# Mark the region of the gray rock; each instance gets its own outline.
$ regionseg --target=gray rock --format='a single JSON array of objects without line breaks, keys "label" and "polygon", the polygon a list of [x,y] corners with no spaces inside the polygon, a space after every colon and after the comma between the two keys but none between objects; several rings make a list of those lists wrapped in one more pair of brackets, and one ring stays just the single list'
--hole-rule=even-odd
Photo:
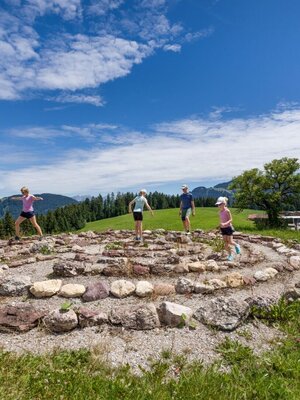
[{"label": "gray rock", "polygon": [[1,277],[0,282],[0,295],[5,296],[19,296],[26,295],[28,294],[28,290],[32,283],[31,280],[32,279],[28,276],[4,276],[6,277]]},{"label": "gray rock", "polygon": [[194,292],[198,294],[209,294],[214,292],[215,288],[211,285],[206,284],[202,283],[196,283],[194,286]]},{"label": "gray rock", "polygon": [[63,261],[65,262],[60,261],[60,262],[55,263],[53,267],[53,271],[56,276],[69,277],[71,277],[83,274],[85,270],[85,268],[84,264],[79,262],[73,261]]},{"label": "gray rock", "polygon": [[181,277],[178,280],[175,287],[177,293],[182,294],[192,293],[194,289],[194,283],[189,279]]},{"label": "gray rock", "polygon": [[283,294],[283,297],[288,300],[295,300],[300,299],[300,288],[297,287],[292,285],[289,285],[285,290]]},{"label": "gray rock", "polygon": [[43,320],[46,327],[46,328],[53,332],[59,333],[62,332],[67,332],[72,330],[77,327],[78,323],[78,318],[74,310],[71,309],[67,311],[62,311],[58,309],[51,311]]},{"label": "gray rock", "polygon": [[200,307],[195,313],[194,318],[203,323],[207,325],[212,326],[220,330],[231,331],[235,329],[247,318],[249,314],[250,308],[249,304],[245,301],[241,300],[238,301],[233,298],[218,297],[220,298],[213,299],[206,304],[205,307]]},{"label": "gray rock", "polygon": [[86,290],[82,297],[83,301],[87,302],[94,301],[106,298],[109,296],[110,289],[108,284],[106,282],[102,281],[98,281],[87,286]]},{"label": "gray rock", "polygon": [[113,309],[113,310],[110,316],[110,321],[112,324],[121,325],[127,329],[144,330],[148,330],[156,328],[160,326],[158,315],[154,304],[150,303],[148,304],[141,305],[130,307],[124,306]]}]

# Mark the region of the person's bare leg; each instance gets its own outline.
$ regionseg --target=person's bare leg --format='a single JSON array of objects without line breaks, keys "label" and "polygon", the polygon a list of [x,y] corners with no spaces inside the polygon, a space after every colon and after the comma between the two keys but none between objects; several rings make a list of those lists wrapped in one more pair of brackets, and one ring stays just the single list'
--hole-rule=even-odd
[{"label": "person's bare leg", "polygon": [[26,218],[19,216],[15,222],[15,226],[16,236],[19,237],[20,237],[20,225]]},{"label": "person's bare leg", "polygon": [[40,236],[44,235],[42,233],[42,231],[36,220],[36,218],[34,215],[31,219],[30,217],[30,221],[31,223],[37,231],[39,235]]},{"label": "person's bare leg", "polygon": [[190,230],[190,222],[189,217],[186,217],[185,222],[185,229],[188,233]]},{"label": "person's bare leg", "polygon": [[139,229],[139,237],[142,238],[142,221],[138,221],[139,223],[138,227]]},{"label": "person's bare leg", "polygon": [[140,221],[135,221],[135,231],[136,239],[138,237],[139,233],[138,222]]}]

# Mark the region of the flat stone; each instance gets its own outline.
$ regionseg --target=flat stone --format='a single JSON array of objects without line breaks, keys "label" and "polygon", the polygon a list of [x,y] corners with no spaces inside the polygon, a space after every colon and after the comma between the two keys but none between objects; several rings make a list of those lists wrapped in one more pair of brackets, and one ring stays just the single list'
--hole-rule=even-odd
[{"label": "flat stone", "polygon": [[181,279],[180,277],[176,283],[175,288],[175,289],[177,293],[182,294],[192,293],[194,289],[194,283],[189,279],[181,277]]},{"label": "flat stone", "polygon": [[194,292],[198,294],[209,294],[213,293],[215,289],[214,286],[205,284],[203,283],[196,283],[194,286]]},{"label": "flat stone", "polygon": [[135,285],[132,282],[124,280],[115,280],[111,285],[111,286],[110,290],[113,295],[118,298],[123,298],[128,296],[134,293],[135,289]]},{"label": "flat stone", "polygon": [[291,258],[290,256],[289,262],[292,267],[296,270],[299,270],[300,268],[300,256],[292,256]]},{"label": "flat stone", "polygon": [[229,298],[222,297],[214,299],[207,302],[204,307],[200,307],[195,313],[194,318],[203,323],[207,325],[212,326],[218,329],[226,331],[231,331],[235,329],[248,317],[250,310],[250,306],[246,301],[242,300],[236,300],[233,298]]},{"label": "flat stone", "polygon": [[33,306],[29,304],[21,303],[19,304],[7,305],[0,307],[0,332],[12,332],[16,331],[19,332],[25,332],[37,326],[40,319],[46,315],[46,311],[40,309],[38,310]]},{"label": "flat stone", "polygon": [[34,282],[30,289],[29,289],[32,294],[37,298],[50,297],[54,295],[59,292],[60,288],[61,288],[62,282],[62,281],[58,279],[56,280],[49,280],[37,282]]},{"label": "flat stone", "polygon": [[92,283],[88,285],[85,292],[82,297],[83,301],[87,302],[94,301],[106,298],[109,296],[110,288],[108,284],[104,281],[97,281],[99,282]]},{"label": "flat stone", "polygon": [[144,276],[145,275],[149,275],[150,271],[150,268],[148,266],[134,265],[133,268],[133,273],[136,275]]},{"label": "flat stone", "polygon": [[196,261],[197,262],[188,263],[188,268],[190,272],[204,272],[206,270],[206,266],[204,262]]},{"label": "flat stone", "polygon": [[85,269],[84,263],[79,262],[75,261],[62,261],[55,263],[53,267],[53,271],[56,276],[69,277],[80,275],[84,273]]},{"label": "flat stone", "polygon": [[219,279],[215,278],[214,278],[212,279],[211,279],[206,282],[207,284],[212,286],[216,289],[220,289],[228,287],[227,286],[226,282],[223,281]]},{"label": "flat stone", "polygon": [[166,296],[171,295],[176,293],[175,286],[171,284],[161,283],[157,283],[159,284],[154,284],[154,294],[160,296]]},{"label": "flat stone", "polygon": [[84,285],[80,284],[73,284],[69,283],[71,284],[66,284],[62,286],[60,290],[59,295],[66,298],[73,298],[80,297],[84,294],[86,289]]},{"label": "flat stone", "polygon": [[118,307],[112,310],[110,317],[110,323],[117,325],[121,325],[127,329],[144,330],[148,330],[156,328],[160,326],[159,320],[155,305],[151,303],[146,304],[135,306],[126,306]]},{"label": "flat stone", "polygon": [[139,281],[136,285],[136,290],[135,292],[138,297],[147,297],[152,295],[154,289],[153,285],[150,282],[146,281]]},{"label": "flat stone", "polygon": [[80,307],[77,311],[79,326],[82,328],[94,326],[98,326],[108,322],[108,317],[107,313],[95,310],[91,310],[87,308],[83,307]]},{"label": "flat stone", "polygon": [[21,296],[26,295],[28,294],[28,290],[31,285],[32,284],[31,279],[29,276],[25,276],[19,275],[21,276],[5,276],[1,277],[0,282],[0,295],[3,296]]},{"label": "flat stone", "polygon": [[191,308],[175,303],[164,301],[160,306],[158,311],[160,320],[162,324],[174,327],[180,326],[181,324],[186,323],[191,319],[193,315],[193,311]]},{"label": "flat stone", "polygon": [[234,272],[225,276],[225,281],[228,287],[235,288],[242,286],[244,285],[243,277],[240,273],[236,272]]}]

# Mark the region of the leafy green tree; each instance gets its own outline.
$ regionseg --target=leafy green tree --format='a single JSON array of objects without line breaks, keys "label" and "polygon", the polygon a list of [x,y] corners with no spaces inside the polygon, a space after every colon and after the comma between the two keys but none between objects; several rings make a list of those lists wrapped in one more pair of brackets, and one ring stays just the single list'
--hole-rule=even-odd
[{"label": "leafy green tree", "polygon": [[278,160],[276,159],[271,162],[264,165],[264,170],[262,171],[256,168],[246,171],[241,175],[234,178],[230,188],[235,190],[235,205],[241,210],[247,208],[258,208],[266,211],[270,226],[275,227],[280,226],[279,212],[289,206],[293,206],[300,194],[300,176],[298,172],[300,165],[297,158],[289,158],[285,157]]}]

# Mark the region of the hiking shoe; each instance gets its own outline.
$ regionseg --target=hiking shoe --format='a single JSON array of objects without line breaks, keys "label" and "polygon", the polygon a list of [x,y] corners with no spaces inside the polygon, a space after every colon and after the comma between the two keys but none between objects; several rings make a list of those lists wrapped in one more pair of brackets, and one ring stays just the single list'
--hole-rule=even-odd
[{"label": "hiking shoe", "polygon": [[141,239],[138,237],[135,238],[136,241],[140,241]]},{"label": "hiking shoe", "polygon": [[14,240],[15,239],[17,241],[21,240],[20,239],[20,237],[19,236],[15,236]]},{"label": "hiking shoe", "polygon": [[227,259],[229,261],[233,261],[233,256],[231,255],[229,255]]},{"label": "hiking shoe", "polygon": [[239,245],[237,245],[236,244],[235,249],[236,254],[241,254],[241,250]]}]

